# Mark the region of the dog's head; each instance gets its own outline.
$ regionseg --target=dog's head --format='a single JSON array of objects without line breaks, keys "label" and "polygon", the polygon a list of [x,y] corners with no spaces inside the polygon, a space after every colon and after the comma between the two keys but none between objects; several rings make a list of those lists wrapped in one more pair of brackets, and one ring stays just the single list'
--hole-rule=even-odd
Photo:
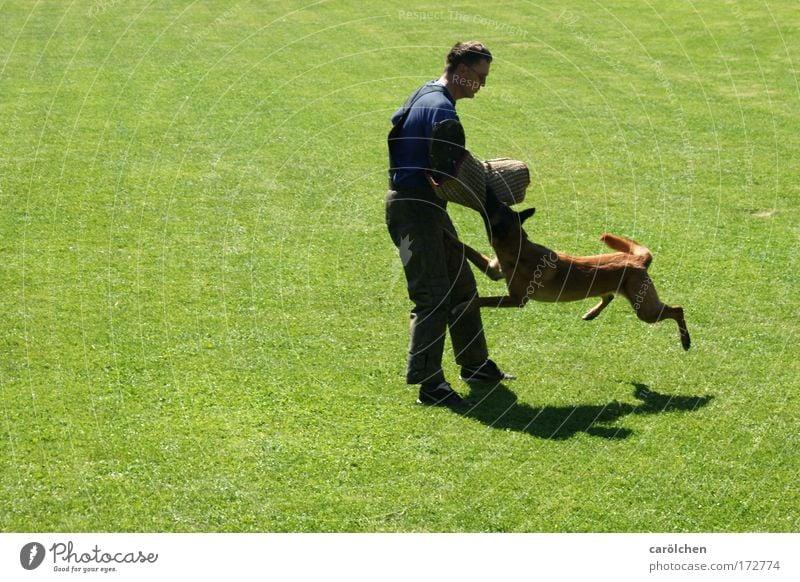
[{"label": "dog's head", "polygon": [[497,244],[505,244],[509,241],[518,241],[527,239],[527,234],[521,225],[535,213],[535,208],[526,209],[520,212],[515,211],[499,200],[493,191],[487,187],[486,192],[486,205],[483,217],[490,243],[493,247]]}]

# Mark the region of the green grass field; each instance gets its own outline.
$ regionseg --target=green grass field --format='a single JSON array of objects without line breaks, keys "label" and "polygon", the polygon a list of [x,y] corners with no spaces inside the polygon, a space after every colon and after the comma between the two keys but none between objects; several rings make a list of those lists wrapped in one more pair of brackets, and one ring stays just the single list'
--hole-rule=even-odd
[{"label": "green grass field", "polygon": [[[800,53],[800,14],[794,1],[569,2],[560,4],[459,2],[450,9],[424,2],[159,2],[7,0],[0,5],[0,347],[0,531],[16,531],[545,531],[790,532],[800,529],[798,294]],[[457,104],[471,150],[479,157],[509,156],[528,162],[534,178],[524,205],[538,208],[526,227],[533,240],[578,255],[603,251],[598,235],[607,231],[641,240],[656,256],[650,271],[665,302],[684,305],[694,347],[684,354],[673,321],[647,327],[621,299],[590,324],[579,319],[591,302],[484,312],[491,355],[519,378],[496,389],[473,388],[481,404],[469,414],[419,407],[404,380],[409,304],[399,257],[384,227],[388,118],[416,87],[438,76],[449,46],[467,38],[483,40],[496,56],[488,83],[475,100]],[[467,208],[450,208],[463,240],[488,252],[481,219]],[[447,346],[444,370],[460,392],[468,394]],[[504,285],[479,277],[481,293],[500,294]]]}]

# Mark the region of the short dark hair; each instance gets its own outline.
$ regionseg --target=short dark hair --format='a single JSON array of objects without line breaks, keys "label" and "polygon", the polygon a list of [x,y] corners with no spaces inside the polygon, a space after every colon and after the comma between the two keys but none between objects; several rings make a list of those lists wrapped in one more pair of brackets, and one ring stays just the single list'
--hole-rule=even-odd
[{"label": "short dark hair", "polygon": [[445,66],[445,71],[448,75],[454,73],[458,66],[462,63],[468,66],[473,65],[482,60],[486,60],[491,63],[493,57],[490,51],[481,43],[476,41],[457,42],[452,48],[447,56]]}]

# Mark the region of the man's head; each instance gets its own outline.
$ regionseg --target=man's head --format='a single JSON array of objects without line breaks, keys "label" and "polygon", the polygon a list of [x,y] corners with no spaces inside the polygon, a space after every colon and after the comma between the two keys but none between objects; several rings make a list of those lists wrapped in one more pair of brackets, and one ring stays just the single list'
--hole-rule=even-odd
[{"label": "man's head", "polygon": [[458,42],[449,52],[446,59],[444,74],[448,82],[448,87],[456,99],[465,98],[472,98],[485,83],[487,78],[492,60],[492,53],[481,43],[476,41]]}]

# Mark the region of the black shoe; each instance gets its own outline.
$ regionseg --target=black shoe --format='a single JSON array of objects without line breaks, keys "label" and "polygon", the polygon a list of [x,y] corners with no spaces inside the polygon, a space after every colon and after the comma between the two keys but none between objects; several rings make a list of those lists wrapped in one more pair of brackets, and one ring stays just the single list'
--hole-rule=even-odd
[{"label": "black shoe", "polygon": [[460,379],[467,382],[499,382],[503,380],[515,379],[514,375],[502,372],[492,360],[488,359],[478,367],[461,367]]},{"label": "black shoe", "polygon": [[458,408],[471,406],[472,403],[458,395],[447,382],[442,382],[437,385],[420,385],[419,396],[416,403],[426,405],[451,407]]}]

